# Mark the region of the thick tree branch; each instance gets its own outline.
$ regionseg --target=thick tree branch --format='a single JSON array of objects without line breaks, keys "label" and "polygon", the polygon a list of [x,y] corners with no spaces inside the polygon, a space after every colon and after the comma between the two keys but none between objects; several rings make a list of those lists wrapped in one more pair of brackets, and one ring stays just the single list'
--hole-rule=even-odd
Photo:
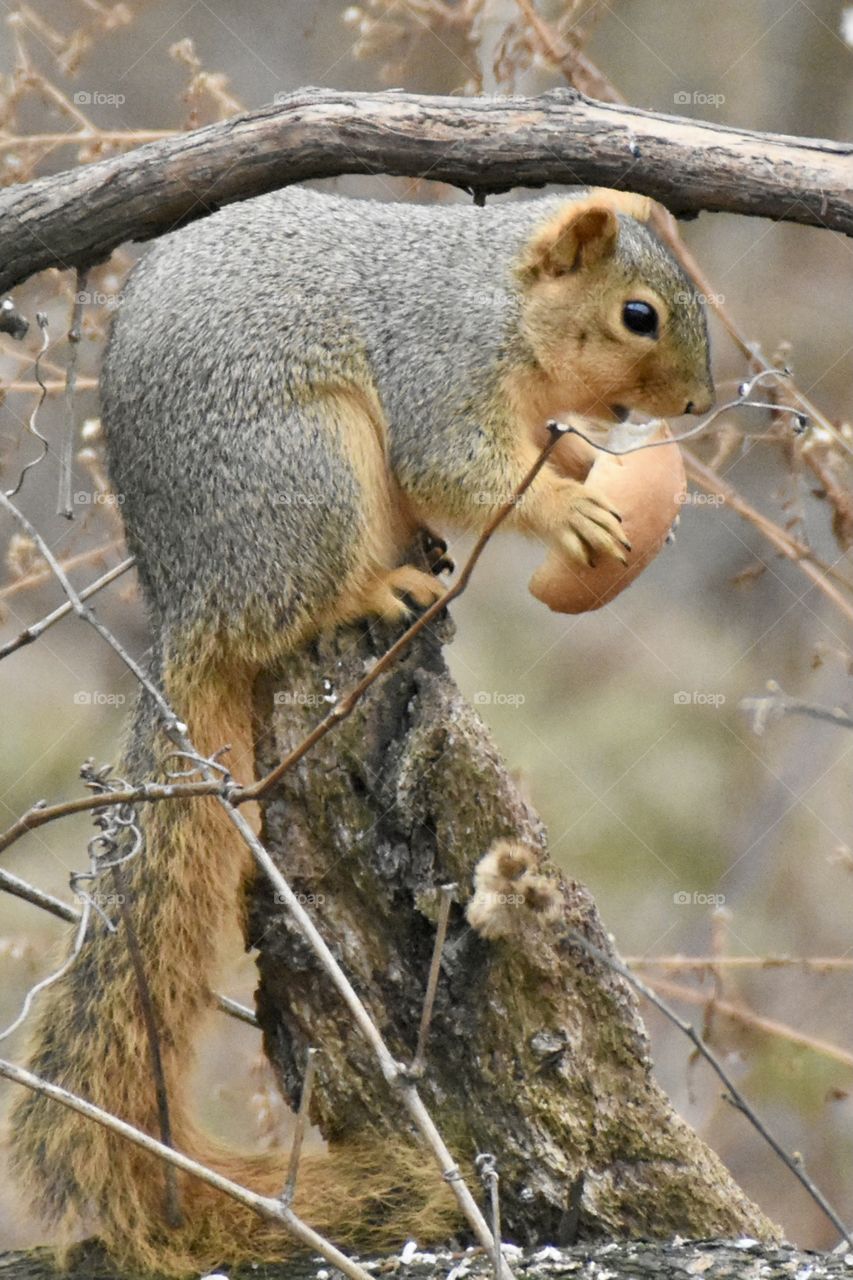
[{"label": "thick tree branch", "polygon": [[[785,1244],[765,1244],[743,1238],[736,1241],[722,1240],[672,1243],[627,1241],[588,1242],[576,1247],[518,1251],[516,1270],[520,1280],[600,1280],[603,1275],[615,1280],[684,1280],[684,1276],[702,1276],[704,1280],[730,1280],[734,1276],[761,1276],[762,1280],[789,1280],[797,1275],[816,1280],[847,1280],[851,1271],[843,1254],[823,1254],[801,1251]],[[72,1249],[65,1270],[57,1268],[54,1253],[44,1248],[0,1255],[1,1280],[128,1280],[127,1273],[114,1266],[93,1241]],[[491,1280],[490,1262],[482,1253],[470,1251],[464,1255],[447,1251],[415,1253],[404,1265],[399,1257],[378,1258],[366,1261],[372,1275],[387,1273],[403,1276],[407,1280],[444,1280],[459,1268],[467,1280]],[[253,1264],[228,1270],[229,1280],[316,1280],[318,1270],[315,1258],[299,1257],[277,1264]]]},{"label": "thick tree branch", "polygon": [[592,100],[573,90],[560,89],[533,99],[428,97],[394,92],[360,93],[308,88],[282,98],[277,103],[192,132],[149,143],[130,152],[9,189],[0,194],[0,292],[47,267],[80,268],[102,261],[122,241],[147,239],[213,211],[220,206],[298,181],[351,173],[377,173],[439,180],[483,193],[548,183],[605,185],[648,193],[682,216],[707,209],[787,220],[853,234],[853,144],[746,131]]}]

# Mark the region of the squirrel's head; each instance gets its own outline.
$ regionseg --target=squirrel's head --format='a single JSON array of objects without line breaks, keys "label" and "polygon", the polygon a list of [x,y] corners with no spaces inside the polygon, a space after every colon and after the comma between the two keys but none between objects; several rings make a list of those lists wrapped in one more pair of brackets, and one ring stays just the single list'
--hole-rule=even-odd
[{"label": "squirrel's head", "polygon": [[714,401],[705,310],[693,285],[666,248],[645,225],[652,208],[646,197],[596,188],[585,195],[570,201],[538,227],[525,245],[515,268],[521,291],[521,331],[540,369],[544,371],[560,408],[607,421],[624,418],[632,408],[656,417],[708,412]]}]

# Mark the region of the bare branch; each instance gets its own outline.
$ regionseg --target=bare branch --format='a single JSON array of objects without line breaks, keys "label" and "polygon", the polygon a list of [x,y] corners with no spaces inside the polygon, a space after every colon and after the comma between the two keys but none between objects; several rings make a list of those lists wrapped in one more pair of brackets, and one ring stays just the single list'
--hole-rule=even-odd
[{"label": "bare branch", "polygon": [[[734,1003],[717,995],[662,978],[649,978],[649,986],[662,995],[696,1005],[707,1005],[712,1002],[714,1012],[747,1029],[775,1037],[799,1048],[803,1048],[839,1063],[849,1069],[853,1067],[853,1053],[829,1042],[796,1030],[788,1025],[761,1015],[742,1005]],[[726,958],[714,962],[715,966],[724,964]]]},{"label": "bare branch", "polygon": [[18,898],[42,909],[62,920],[71,923],[76,923],[80,917],[80,912],[71,905],[40,890],[4,869],[0,868],[0,889]]},{"label": "bare branch", "polygon": [[259,1024],[256,1016],[252,1010],[229,997],[216,993],[215,998],[216,1006],[223,1012],[239,1021],[257,1029]]},{"label": "bare branch", "polygon": [[551,183],[592,184],[635,190],[655,197],[680,215],[707,209],[783,219],[853,234],[850,144],[754,132],[594,101],[573,90],[559,89],[534,99],[429,97],[396,92],[358,93],[306,88],[271,105],[189,133],[150,142],[126,154],[5,190],[0,196],[0,292],[47,267],[76,268],[102,261],[122,241],[147,239],[233,201],[308,179],[355,173],[424,177],[483,193]]}]

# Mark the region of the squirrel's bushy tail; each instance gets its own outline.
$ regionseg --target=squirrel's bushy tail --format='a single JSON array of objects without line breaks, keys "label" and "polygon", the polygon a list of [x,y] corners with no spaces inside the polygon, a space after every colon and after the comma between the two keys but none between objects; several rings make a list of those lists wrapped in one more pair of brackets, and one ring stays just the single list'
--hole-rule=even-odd
[{"label": "squirrel's bushy tail", "polygon": [[[208,1006],[221,929],[242,901],[249,852],[215,798],[144,804],[139,810],[146,846],[122,871],[158,1029],[175,1147],[260,1193],[279,1194],[285,1176],[287,1152],[242,1157],[195,1131],[188,1108],[189,1077],[199,1020]],[[167,1224],[164,1163],[105,1129],[42,1095],[26,1094],[12,1115],[13,1162],[26,1194],[69,1236],[93,1227],[113,1255],[137,1267],[177,1275],[204,1270],[220,1262],[282,1254],[288,1243],[279,1229],[203,1183],[175,1171],[182,1225]],[[97,913],[81,955],[63,978],[41,996],[30,1068],[159,1138],[160,1134],[150,1054],[137,983],[122,927],[111,934]],[[378,1247],[392,1224],[399,1239],[401,1207],[412,1203],[424,1234],[444,1234],[450,1224],[446,1191],[409,1139],[393,1155],[379,1137],[303,1160],[294,1208],[318,1229],[342,1243],[359,1238]],[[236,679],[233,664],[226,678],[195,668],[191,687],[182,687],[162,671],[163,686],[173,708],[187,721],[194,746],[206,755],[230,742],[228,765],[239,782],[252,775],[251,674]],[[190,766],[172,757],[149,697],[140,694],[119,773],[134,782]]]}]

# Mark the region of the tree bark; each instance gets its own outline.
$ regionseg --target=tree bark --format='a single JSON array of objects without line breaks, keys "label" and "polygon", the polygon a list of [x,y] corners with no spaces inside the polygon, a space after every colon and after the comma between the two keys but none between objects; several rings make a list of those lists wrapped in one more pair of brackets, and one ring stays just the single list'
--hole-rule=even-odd
[{"label": "tree bark", "polygon": [[[703,1280],[749,1280],[760,1275],[761,1280],[790,1280],[794,1277],[807,1277],[811,1280],[849,1280],[851,1265],[842,1254],[821,1254],[799,1251],[787,1245],[771,1245],[743,1239],[736,1241],[710,1241],[678,1243],[623,1242],[544,1250],[509,1256],[518,1280],[629,1280],[682,1280],[689,1276],[701,1276]],[[41,1249],[0,1255],[0,1280],[132,1280],[105,1257],[98,1246],[86,1245],[72,1254],[67,1271],[56,1270],[49,1250]],[[443,1280],[462,1263],[457,1280],[491,1280],[493,1272],[483,1254],[419,1253],[402,1266],[397,1258],[377,1258],[366,1263],[375,1274],[392,1274],[410,1280]],[[228,1280],[316,1280],[318,1273],[317,1259],[293,1259],[281,1264],[259,1264],[227,1270]]]},{"label": "tree bark", "polygon": [[[264,806],[265,840],[294,889],[301,894],[400,1062],[414,1054],[434,937],[440,885],[456,884],[421,1092],[466,1177],[478,1152],[496,1156],[504,1237],[525,1246],[613,1236],[656,1238],[750,1235],[772,1240],[777,1230],[743,1194],[716,1156],[676,1114],[652,1077],[647,1039],[631,989],[615,972],[589,958],[565,936],[570,927],[607,952],[611,945],[587,889],[562,878],[547,858],[543,825],[514,785],[483,724],[457,691],[441,655],[451,623],[423,632],[400,661],[375,683],[352,715],[303,759]],[[256,885],[249,934],[260,950],[258,1015],[268,1053],[289,1102],[298,1103],[307,1048],[321,1049],[311,1116],[333,1143],[373,1132],[378,1142],[407,1128],[369,1053],[296,927],[264,883]],[[258,681],[259,769],[268,770],[303,737],[337,692],[349,689],[390,642],[386,629],[364,625],[322,639]],[[548,923],[520,906],[514,935],[489,942],[467,924],[464,909],[475,864],[500,837],[534,849],[542,870],[559,886],[560,917]]]},{"label": "tree bark", "polygon": [[307,88],[279,98],[274,105],[0,192],[0,293],[45,267],[83,268],[104,260],[123,241],[148,239],[230,203],[299,181],[355,173],[426,177],[485,194],[522,186],[596,184],[637,191],[655,197],[680,216],[714,209],[791,221],[853,234],[853,148],[852,144],[755,132],[595,101],[572,89],[559,89],[533,99],[429,97],[395,92],[363,93]]}]

